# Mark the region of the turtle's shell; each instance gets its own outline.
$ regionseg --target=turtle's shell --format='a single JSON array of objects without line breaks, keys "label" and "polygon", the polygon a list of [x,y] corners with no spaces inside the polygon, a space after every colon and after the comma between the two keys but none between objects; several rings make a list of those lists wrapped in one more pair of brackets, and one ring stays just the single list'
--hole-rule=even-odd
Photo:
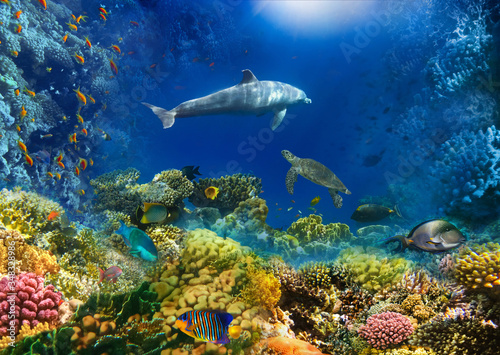
[{"label": "turtle's shell", "polygon": [[300,175],[313,182],[324,187],[331,188],[337,191],[345,191],[346,187],[334,173],[322,164],[314,160],[310,159],[299,159],[297,166],[300,170]]}]

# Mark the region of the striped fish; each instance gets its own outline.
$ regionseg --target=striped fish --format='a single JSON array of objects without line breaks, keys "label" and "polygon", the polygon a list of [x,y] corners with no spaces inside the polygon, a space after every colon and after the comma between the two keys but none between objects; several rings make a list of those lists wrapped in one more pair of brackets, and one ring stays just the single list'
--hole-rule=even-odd
[{"label": "striped fish", "polygon": [[233,338],[236,339],[241,335],[241,326],[229,326],[233,319],[232,315],[228,313],[217,311],[188,311],[180,316],[176,321],[175,324],[181,331],[197,340],[218,344],[226,344],[230,341],[228,334]]}]

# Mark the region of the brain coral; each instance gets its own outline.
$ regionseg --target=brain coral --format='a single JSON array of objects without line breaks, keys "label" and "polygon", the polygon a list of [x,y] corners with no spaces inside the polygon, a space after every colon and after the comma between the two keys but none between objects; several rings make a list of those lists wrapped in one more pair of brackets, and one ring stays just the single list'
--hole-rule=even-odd
[{"label": "brain coral", "polygon": [[346,224],[338,223],[331,223],[327,225],[322,225],[322,217],[317,215],[312,214],[310,216],[301,218],[296,221],[287,229],[287,233],[292,235],[299,240],[299,242],[305,243],[313,241],[328,242],[332,242],[349,241],[355,238]]},{"label": "brain coral", "polygon": [[496,291],[500,291],[500,244],[494,243],[487,244],[465,249],[459,255],[456,262],[456,272],[455,276],[460,283],[470,289],[490,289]]},{"label": "brain coral", "polygon": [[386,349],[389,347],[400,343],[407,339],[409,335],[413,334],[414,329],[409,319],[398,313],[394,312],[384,312],[384,313],[373,315],[367,319],[367,323],[359,328],[358,332],[362,337],[366,339],[371,346],[377,349]]}]

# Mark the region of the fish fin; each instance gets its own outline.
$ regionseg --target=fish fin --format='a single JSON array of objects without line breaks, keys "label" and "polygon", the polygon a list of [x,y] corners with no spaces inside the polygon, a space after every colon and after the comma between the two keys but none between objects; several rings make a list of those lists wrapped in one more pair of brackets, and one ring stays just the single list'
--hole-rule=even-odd
[{"label": "fish fin", "polygon": [[328,189],[329,192],[332,198],[334,206],[337,208],[341,208],[343,204],[343,200],[341,196],[337,193],[339,192],[333,189]]},{"label": "fish fin", "polygon": [[197,167],[193,169],[193,174],[198,175],[202,175],[199,171],[200,166],[197,166]]},{"label": "fish fin", "polygon": [[292,167],[287,173],[286,178],[286,187],[289,194],[293,195],[294,191],[294,185],[297,180],[298,172],[296,168]]},{"label": "fish fin", "polygon": [[405,219],[402,215],[400,211],[399,206],[396,204],[394,207],[394,211],[398,217],[403,218],[401,219]]},{"label": "fish fin", "polygon": [[[400,246],[399,244],[398,248],[394,249],[394,252],[403,252],[409,246],[405,236],[401,235],[397,235],[385,239],[382,241],[386,244],[390,243],[391,242],[399,242]],[[409,242],[412,242],[410,239]]]},{"label": "fish fin", "polygon": [[151,223],[148,219],[145,213],[140,220],[140,223],[143,224],[147,224]]},{"label": "fish fin", "polygon": [[281,110],[276,110],[274,111],[275,113],[272,124],[271,125],[271,129],[274,131],[281,123],[286,114],[287,109],[285,108]]},{"label": "fish fin", "polygon": [[241,326],[233,326],[228,328],[228,333],[232,338],[236,339],[240,337],[242,330]]},{"label": "fish fin", "polygon": [[233,316],[229,313],[225,312],[215,312],[220,320],[223,328],[224,328],[228,327],[233,320]]},{"label": "fish fin", "polygon": [[164,129],[169,128],[175,123],[175,112],[170,111],[150,104],[148,103],[142,102],[142,104],[151,109],[156,116],[161,120]]},{"label": "fish fin", "polygon": [[99,282],[97,283],[101,283],[104,279],[104,272],[100,267],[99,270],[100,274],[99,278]]},{"label": "fish fin", "polygon": [[257,82],[258,80],[255,76],[250,70],[246,69],[242,71],[243,73],[243,77],[241,81],[238,85],[246,84],[254,82]]},{"label": "fish fin", "polygon": [[225,334],[220,337],[220,338],[215,341],[209,341],[216,344],[227,344],[231,341],[230,340],[227,334]]},{"label": "fish fin", "polygon": [[139,258],[140,251],[138,250],[130,250],[129,253],[133,256]]}]

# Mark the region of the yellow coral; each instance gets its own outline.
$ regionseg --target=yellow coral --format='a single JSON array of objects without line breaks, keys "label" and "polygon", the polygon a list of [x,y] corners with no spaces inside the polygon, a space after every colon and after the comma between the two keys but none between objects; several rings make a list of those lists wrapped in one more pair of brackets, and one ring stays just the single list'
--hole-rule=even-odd
[{"label": "yellow coral", "polygon": [[[16,230],[0,230],[0,260],[8,260],[9,251],[12,253],[15,260],[16,269],[16,273],[25,272],[32,272],[38,275],[44,275],[49,272],[53,274],[57,273],[60,269],[56,257],[49,252],[36,246],[26,244],[24,237],[21,233]],[[3,262],[0,265],[0,274],[6,274],[7,272],[8,264]]]},{"label": "yellow coral", "polygon": [[460,254],[456,262],[456,277],[461,284],[471,289],[489,289],[500,290],[500,245],[496,243],[488,243],[483,245],[465,249]]},{"label": "yellow coral", "polygon": [[281,297],[280,282],[273,274],[269,273],[262,269],[258,269],[253,266],[248,267],[246,276],[248,280],[248,282],[241,293],[242,298],[251,305],[257,305],[270,310],[277,304]]},{"label": "yellow coral", "polygon": [[346,224],[338,223],[331,223],[327,225],[322,225],[322,217],[317,215],[312,214],[309,216],[301,218],[296,221],[287,229],[287,233],[292,235],[297,238],[301,242],[308,242],[315,241],[332,242],[349,241],[355,238]]},{"label": "yellow coral", "polygon": [[[32,329],[29,324],[23,324],[19,330],[19,334],[15,338],[15,342],[18,342],[27,337],[34,336],[41,332],[50,330],[55,327],[48,324],[50,323],[42,322],[44,323],[39,323]],[[0,350],[10,345],[12,341],[9,336],[7,336],[0,338]]]},{"label": "yellow coral", "polygon": [[406,346],[402,346],[402,347],[395,349],[378,350],[373,348],[366,348],[359,354],[362,355],[382,354],[385,355],[433,355],[436,353],[432,349],[420,347],[410,346],[412,347]]}]

